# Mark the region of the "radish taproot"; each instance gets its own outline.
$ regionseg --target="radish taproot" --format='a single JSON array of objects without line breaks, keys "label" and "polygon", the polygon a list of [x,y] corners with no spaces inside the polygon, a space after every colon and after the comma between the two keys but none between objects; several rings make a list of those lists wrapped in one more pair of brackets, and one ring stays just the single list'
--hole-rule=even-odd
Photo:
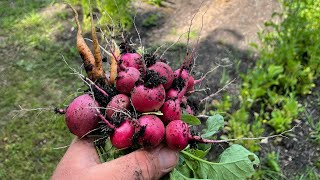
[{"label": "radish taproot", "polygon": [[140,72],[136,68],[130,67],[126,67],[128,68],[125,68],[119,72],[117,77],[116,80],[116,88],[120,93],[127,94],[129,95],[132,89],[134,88],[135,84],[138,80],[140,76]]},{"label": "radish taproot", "polygon": [[187,124],[184,122],[180,120],[173,120],[175,121],[171,121],[166,127],[166,133],[165,137],[166,143],[171,149],[180,150],[182,150],[188,145],[190,137],[190,130]]},{"label": "radish taproot", "polygon": [[123,149],[131,147],[133,142],[132,141],[135,131],[135,129],[133,125],[131,123],[129,119],[126,119],[119,127],[115,128],[113,133],[110,137],[111,142],[113,146],[119,149]]},{"label": "radish taproot", "polygon": [[126,67],[133,67],[137,69],[140,69],[142,64],[142,59],[140,58],[142,58],[140,54],[136,53],[126,53],[121,55],[120,60],[122,61],[121,65],[122,64]]},{"label": "radish taproot", "polygon": [[174,79],[174,75],[172,70],[170,66],[167,64],[163,62],[156,62],[156,63],[149,67],[148,69],[153,70],[154,70],[154,71],[159,73],[160,77],[164,77],[165,78],[167,82],[164,84],[163,85],[165,89],[171,88],[170,87]]},{"label": "radish taproot", "polygon": [[139,138],[138,139],[139,144],[143,146],[143,147],[150,148],[154,147],[160,144],[164,138],[165,134],[165,127],[163,123],[157,116],[153,115],[143,115],[145,116],[141,116],[138,120],[139,124],[139,130],[143,129],[143,131]]},{"label": "radish taproot", "polygon": [[168,124],[170,122],[174,120],[182,118],[181,117],[182,113],[180,105],[181,101],[178,99],[172,100],[174,99],[170,99],[166,101],[165,101],[163,105],[160,110],[161,111],[163,115],[160,116],[160,117],[164,124]]},{"label": "radish taproot", "polygon": [[66,110],[65,117],[66,123],[70,131],[75,135],[79,137],[82,137],[91,131],[98,127],[99,117],[97,116],[97,112],[96,108],[100,106],[99,105],[91,96],[87,94],[82,94],[84,95],[79,96],[72,101],[69,105]]},{"label": "radish taproot", "polygon": [[146,87],[143,85],[141,85],[134,87],[131,93],[131,100],[134,107],[138,112],[145,112],[158,111],[161,107],[163,104],[165,100],[165,91],[164,87],[161,84],[156,87],[150,88]]},{"label": "radish taproot", "polygon": [[218,140],[205,139],[200,136],[193,136],[190,131],[190,129],[187,123],[186,123],[181,120],[172,120],[166,127],[165,143],[172,149],[177,150],[182,150],[187,147],[187,146],[190,142],[207,143],[212,143],[223,142]]},{"label": "radish taproot", "polygon": [[112,119],[112,117],[115,112],[119,112],[124,111],[128,109],[130,105],[130,101],[129,97],[123,94],[119,94],[115,96],[114,96],[108,104],[106,108],[106,116],[110,119]]}]

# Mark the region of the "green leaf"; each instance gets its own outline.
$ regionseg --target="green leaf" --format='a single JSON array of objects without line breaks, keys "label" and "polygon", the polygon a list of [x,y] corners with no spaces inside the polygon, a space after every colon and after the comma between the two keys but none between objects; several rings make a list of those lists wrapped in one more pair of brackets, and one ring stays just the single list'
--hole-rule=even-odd
[{"label": "green leaf", "polygon": [[254,174],[255,170],[254,171],[254,166],[259,166],[260,162],[259,158],[253,153],[252,153],[240,145],[234,144],[228,148],[220,155],[220,159],[219,163],[215,163],[204,160],[193,155],[185,151],[181,151],[181,152],[185,158],[184,160],[187,164],[191,165],[193,170],[193,174],[190,178],[183,175],[177,169],[173,170],[170,175],[170,179],[191,179],[195,178],[200,179],[207,179],[230,180],[237,180],[246,179],[250,177]]},{"label": "green leaf", "polygon": [[274,77],[279,74],[283,72],[284,68],[283,70],[283,66],[278,65],[280,66],[274,65],[271,64],[268,68],[268,72],[270,77]]},{"label": "green leaf", "polygon": [[208,128],[203,130],[203,134],[200,136],[203,138],[208,138],[212,136],[216,133],[221,129],[224,127],[224,119],[221,115],[218,114],[211,116],[207,119],[207,121],[206,123],[207,127]]},{"label": "green leaf", "polygon": [[184,176],[184,174],[179,171],[175,168],[170,174],[170,180],[196,180],[198,179],[191,178]]},{"label": "green leaf", "polygon": [[104,146],[98,145],[95,146],[99,157],[101,162],[107,162],[115,159],[129,153],[129,149],[123,149],[121,150],[114,147],[109,139],[107,139],[104,144]]},{"label": "green leaf", "polygon": [[192,149],[188,148],[184,151],[186,151],[191,154],[195,156],[200,158],[204,158],[207,155],[211,148],[212,144],[199,144],[197,149]]},{"label": "green leaf", "polygon": [[186,164],[179,166],[176,168],[177,171],[187,177],[190,177],[193,173],[190,167],[191,166],[189,166]]},{"label": "green leaf", "polygon": [[200,125],[201,123],[201,121],[196,117],[192,115],[188,114],[184,114],[181,116],[181,120],[182,120],[187,123],[193,125]]},{"label": "green leaf", "polygon": [[[253,153],[249,151],[242,146],[237,144],[234,144],[225,150],[220,156],[220,163],[228,163],[238,161],[243,161],[245,162],[247,166],[252,167],[254,165],[258,166],[260,162],[259,158]],[[249,168],[252,169],[254,172],[254,169],[253,168]]]}]

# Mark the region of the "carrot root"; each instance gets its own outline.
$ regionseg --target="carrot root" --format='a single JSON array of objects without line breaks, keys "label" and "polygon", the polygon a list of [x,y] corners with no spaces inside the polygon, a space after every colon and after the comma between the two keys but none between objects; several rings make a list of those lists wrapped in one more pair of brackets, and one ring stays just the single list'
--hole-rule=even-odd
[{"label": "carrot root", "polygon": [[99,44],[95,28],[92,11],[90,8],[91,24],[91,29],[93,45],[93,53],[95,61],[95,68],[96,72],[95,72],[99,79],[102,80],[102,83],[109,84],[109,83],[105,75],[105,73],[102,64],[102,58]]}]

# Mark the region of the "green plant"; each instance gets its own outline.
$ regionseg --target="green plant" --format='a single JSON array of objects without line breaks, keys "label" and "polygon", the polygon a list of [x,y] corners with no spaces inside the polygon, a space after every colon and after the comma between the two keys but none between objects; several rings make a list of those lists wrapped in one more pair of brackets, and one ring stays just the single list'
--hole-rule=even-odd
[{"label": "green plant", "polygon": [[187,34],[184,34],[185,39],[186,38],[189,38],[190,40],[198,38],[199,34],[200,33],[196,30],[189,30],[191,31]]},{"label": "green plant", "polygon": [[223,85],[227,84],[230,80],[230,78],[226,67],[222,67],[223,71],[222,69],[222,76],[221,76],[219,84],[222,85],[223,88]]},{"label": "green plant", "polygon": [[312,132],[310,134],[311,139],[317,143],[320,144],[320,120],[316,121],[306,109],[304,112],[307,119],[307,121],[311,128],[312,128]]},{"label": "green plant", "polygon": [[152,27],[157,25],[157,21],[161,18],[161,15],[160,14],[156,14],[152,13],[153,14],[150,14],[147,18],[143,20],[142,24],[144,27],[148,27],[146,28]]},{"label": "green plant", "polygon": [[[265,23],[267,28],[259,34],[261,41],[261,46],[254,45],[261,55],[256,62],[256,66],[245,74],[241,75],[243,82],[240,91],[240,99],[239,109],[230,113],[229,126],[231,130],[229,136],[237,137],[246,136],[261,136],[264,131],[262,127],[266,124],[274,128],[277,133],[282,132],[290,128],[292,122],[302,110],[297,101],[297,97],[302,95],[309,94],[314,86],[314,80],[319,77],[320,67],[320,15],[318,5],[320,1],[302,0],[304,1],[293,0],[289,1],[281,1],[285,10],[281,13],[274,13],[274,16],[283,20],[280,24],[270,21]],[[251,150],[256,150],[260,149],[256,145],[245,142],[243,143]]]},{"label": "green plant", "polygon": [[266,157],[262,163],[261,167],[259,169],[255,175],[254,174],[254,179],[269,180],[273,180],[286,179],[281,170],[279,163],[279,154],[274,152],[271,152],[267,154]]},{"label": "green plant", "polygon": [[298,108],[298,103],[295,98],[296,97],[291,97],[287,98],[284,98],[284,102],[281,105],[282,109],[274,108],[273,109],[271,113],[270,119],[267,120],[267,124],[268,124],[274,128],[275,128],[276,132],[279,133],[284,131],[290,128],[291,127],[291,123],[293,119],[293,118],[297,117],[301,109]]},{"label": "green plant", "polygon": [[[128,30],[132,27],[133,24],[132,15],[133,10],[130,4],[131,0],[92,0],[91,5],[93,9],[96,8],[99,10],[100,14],[98,23],[100,28],[101,27],[103,30],[107,30],[107,27],[113,27],[111,28],[115,31]],[[75,5],[81,5],[83,13],[83,21],[84,27],[87,31],[90,27],[90,17],[86,15],[88,15],[90,11],[90,5],[88,0],[80,0],[82,1],[74,0],[67,0],[67,3],[68,2]]]},{"label": "green plant", "polygon": [[306,172],[298,176],[296,176],[295,175],[294,180],[319,180],[320,178],[319,173],[318,175],[315,167],[311,168],[309,167],[304,171]]},{"label": "green plant", "polygon": [[231,96],[227,93],[225,93],[222,97],[222,99],[218,101],[219,100],[213,100],[209,107],[207,108],[210,109],[214,109],[209,112],[212,115],[216,113],[225,113],[229,112],[232,105],[232,96]]},{"label": "green plant", "polygon": [[146,0],[147,3],[150,4],[158,6],[162,6],[162,2],[165,0]]}]

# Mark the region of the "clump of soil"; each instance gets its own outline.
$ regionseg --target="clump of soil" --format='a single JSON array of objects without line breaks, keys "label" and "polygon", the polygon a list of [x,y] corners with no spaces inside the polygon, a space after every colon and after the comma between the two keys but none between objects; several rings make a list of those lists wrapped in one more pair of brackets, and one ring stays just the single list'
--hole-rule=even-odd
[{"label": "clump of soil", "polygon": [[148,54],[144,54],[144,58],[145,64],[148,68],[149,67],[156,63],[157,59],[156,55]]},{"label": "clump of soil", "polygon": [[185,81],[182,77],[177,77],[179,78],[175,78],[173,81],[172,85],[171,86],[173,89],[181,91],[185,85],[186,82]]},{"label": "clump of soil", "polygon": [[160,77],[159,73],[156,72],[152,70],[148,70],[147,68],[145,76],[146,81],[144,83],[145,87],[151,88],[159,86],[161,84],[167,83],[166,82],[166,78],[162,76]]}]

